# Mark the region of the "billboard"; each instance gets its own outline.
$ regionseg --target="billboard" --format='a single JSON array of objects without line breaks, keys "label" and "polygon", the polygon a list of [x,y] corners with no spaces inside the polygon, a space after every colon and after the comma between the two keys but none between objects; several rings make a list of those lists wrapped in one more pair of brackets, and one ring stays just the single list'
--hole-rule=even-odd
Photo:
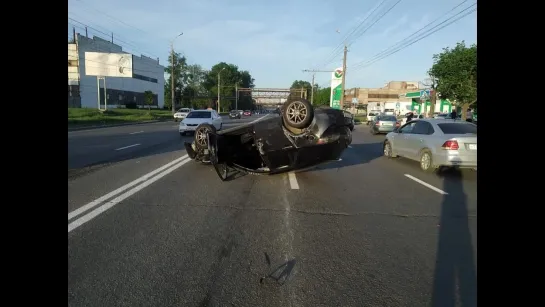
[{"label": "billboard", "polygon": [[91,52],[85,52],[85,74],[88,76],[117,77],[133,78],[133,55],[125,53],[113,53]]},{"label": "billboard", "polygon": [[341,100],[343,97],[342,92],[342,84],[343,68],[341,67],[336,69],[332,72],[330,102],[330,107],[338,109],[341,109]]}]

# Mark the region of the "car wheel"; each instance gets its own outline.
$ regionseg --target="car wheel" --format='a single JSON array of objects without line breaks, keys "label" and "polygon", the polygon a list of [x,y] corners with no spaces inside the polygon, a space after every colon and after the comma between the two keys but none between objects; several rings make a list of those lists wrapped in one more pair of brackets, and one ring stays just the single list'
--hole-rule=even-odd
[{"label": "car wheel", "polygon": [[304,99],[300,99],[293,101],[284,103],[282,115],[284,123],[288,126],[292,128],[303,129],[308,127],[311,123],[314,117],[314,110],[310,102]]},{"label": "car wheel", "polygon": [[185,132],[180,132],[180,136],[183,136],[181,137],[185,136]]},{"label": "car wheel", "polygon": [[420,156],[420,166],[423,171],[427,172],[431,172],[435,170],[436,169],[433,165],[432,155],[430,151],[428,150],[423,150]]},{"label": "car wheel", "polygon": [[387,140],[384,144],[383,149],[384,156],[385,156],[389,158],[396,158],[397,156],[398,155],[394,155],[392,151],[392,147],[390,143]]},{"label": "car wheel", "polygon": [[346,146],[350,145],[352,142],[352,133],[349,127],[345,127],[345,132],[347,140]]},{"label": "car wheel", "polygon": [[222,130],[222,125],[224,124],[220,123],[220,127],[219,130]]},{"label": "car wheel", "polygon": [[208,144],[207,133],[211,132],[212,133],[216,133],[216,130],[214,126],[209,124],[201,124],[196,128],[195,133],[195,146],[199,149],[206,149],[208,148]]},{"label": "car wheel", "polygon": [[175,117],[174,121],[177,122],[178,121]]}]

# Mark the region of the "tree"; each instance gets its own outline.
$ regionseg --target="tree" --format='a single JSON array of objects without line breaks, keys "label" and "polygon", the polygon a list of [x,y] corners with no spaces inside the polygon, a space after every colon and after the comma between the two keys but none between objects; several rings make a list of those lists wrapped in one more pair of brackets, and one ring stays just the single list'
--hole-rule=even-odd
[{"label": "tree", "polygon": [[[254,80],[248,71],[239,71],[238,66],[224,62],[220,62],[212,67],[210,71],[205,75],[202,85],[213,97],[218,97],[218,73],[220,76],[220,93],[221,101],[220,110],[228,110],[234,108],[236,96],[235,85],[236,85],[240,88],[254,88]],[[238,100],[239,109],[254,109],[255,107],[250,93],[241,92]],[[210,107],[217,107],[217,98],[216,98],[213,105]]]},{"label": "tree", "polygon": [[477,99],[477,48],[476,44],[466,48],[465,42],[463,41],[456,45],[453,49],[444,48],[442,53],[433,56],[434,64],[428,73],[436,78],[437,82],[437,91],[442,98],[447,99],[462,107],[462,119],[465,120],[467,108],[471,104],[475,103]]},{"label": "tree", "polygon": [[150,113],[151,109],[151,105],[155,104],[154,103],[154,95],[152,91],[148,90],[144,92],[144,103],[148,106],[148,110]]},{"label": "tree", "polygon": [[164,68],[169,77],[165,81],[165,88],[164,95],[165,107],[172,108],[171,93],[171,80],[172,64],[174,59],[174,74],[175,102],[175,106],[181,105],[182,92],[184,88],[188,83],[190,77],[189,73],[187,69],[187,63],[186,58],[179,53],[175,53],[169,56],[168,61],[168,66]]},{"label": "tree", "polygon": [[329,106],[330,104],[331,87],[327,87],[325,88],[318,88],[315,94],[314,99],[314,105],[319,106]]},{"label": "tree", "polygon": [[437,94],[437,78],[431,74],[429,74],[429,78],[428,78],[423,82],[425,86],[430,88],[430,109],[428,115],[428,117],[432,118],[435,111],[436,100],[438,95]]},{"label": "tree", "polygon": [[[310,100],[312,88],[312,86],[310,83],[310,82],[302,80],[295,80],[292,84],[290,88],[291,89],[297,90],[301,90],[303,87],[306,91],[306,99]],[[300,95],[300,92],[297,93]]]}]

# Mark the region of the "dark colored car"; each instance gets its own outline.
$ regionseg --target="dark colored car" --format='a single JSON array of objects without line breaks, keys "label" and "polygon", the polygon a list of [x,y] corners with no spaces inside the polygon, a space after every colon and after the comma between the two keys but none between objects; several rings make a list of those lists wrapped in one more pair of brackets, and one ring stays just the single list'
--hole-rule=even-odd
[{"label": "dark colored car", "polygon": [[241,115],[239,111],[237,110],[232,110],[231,112],[230,110],[229,117],[231,119],[240,119],[241,117]]},{"label": "dark colored car", "polygon": [[338,160],[343,152],[352,142],[352,137],[350,127],[343,111],[326,107],[315,108],[307,100],[301,99],[294,101],[286,102],[281,109],[281,117],[271,113],[257,121],[240,126],[218,132],[212,125],[202,124],[196,129],[194,142],[183,143],[190,158],[205,163],[211,163],[222,180],[226,181],[231,170],[253,174],[273,174],[311,167],[325,162]]}]

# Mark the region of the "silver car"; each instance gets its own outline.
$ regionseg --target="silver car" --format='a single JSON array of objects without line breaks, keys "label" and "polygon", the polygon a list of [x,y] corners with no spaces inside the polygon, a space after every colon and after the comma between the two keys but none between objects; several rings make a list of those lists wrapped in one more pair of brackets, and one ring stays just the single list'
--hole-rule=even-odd
[{"label": "silver car", "polygon": [[387,134],[383,145],[384,155],[391,158],[401,156],[412,160],[419,161],[421,169],[425,171],[431,171],[444,166],[450,167],[454,166],[462,168],[477,168],[477,127],[475,124],[460,120],[442,119],[416,119]]},{"label": "silver car", "polygon": [[396,117],[392,115],[378,115],[371,121],[370,126],[370,132],[373,134],[382,133],[386,133],[391,132],[400,125]]}]

